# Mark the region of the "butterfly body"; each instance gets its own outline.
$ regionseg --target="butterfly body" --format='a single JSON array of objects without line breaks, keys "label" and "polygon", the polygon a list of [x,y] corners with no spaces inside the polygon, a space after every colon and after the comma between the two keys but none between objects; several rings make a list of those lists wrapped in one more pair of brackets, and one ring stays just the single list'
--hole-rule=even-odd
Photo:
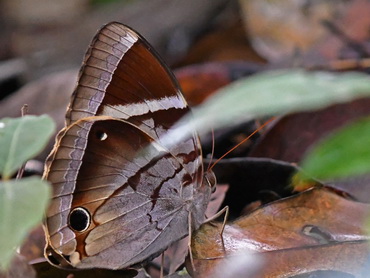
[{"label": "butterfly body", "polygon": [[178,144],[169,146],[162,141],[177,121],[190,111],[172,74],[146,41],[128,27],[118,23],[109,23],[99,31],[86,54],[80,73],[79,80],[66,115],[66,127],[58,134],[54,148],[46,162],[44,177],[52,183],[53,194],[50,206],[46,214],[45,227],[47,242],[46,255],[63,267],[118,269],[128,267],[151,258],[164,250],[172,243],[186,236],[189,230],[189,218],[192,230],[198,228],[204,219],[205,210],[210,198],[211,186],[203,180],[202,154],[199,140],[195,132]]}]

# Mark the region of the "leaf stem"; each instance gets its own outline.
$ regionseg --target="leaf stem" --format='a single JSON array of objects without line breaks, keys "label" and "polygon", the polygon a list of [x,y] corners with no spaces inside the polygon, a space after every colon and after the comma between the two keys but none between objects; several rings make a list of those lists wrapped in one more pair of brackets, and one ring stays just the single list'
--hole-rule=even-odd
[{"label": "leaf stem", "polygon": [[[16,176],[16,180],[17,180],[21,179],[24,173],[26,164],[27,162],[23,164],[18,171]],[[21,115],[23,118],[26,114],[27,116],[28,110],[28,104],[24,104],[21,109]]]}]

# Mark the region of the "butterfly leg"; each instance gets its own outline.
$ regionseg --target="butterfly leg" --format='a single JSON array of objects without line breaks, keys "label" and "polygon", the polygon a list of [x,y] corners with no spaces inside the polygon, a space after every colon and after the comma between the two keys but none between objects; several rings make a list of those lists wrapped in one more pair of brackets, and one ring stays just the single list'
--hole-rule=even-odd
[{"label": "butterfly leg", "polygon": [[164,276],[164,260],[165,254],[166,253],[162,252],[161,257],[161,261],[160,274],[160,278],[163,278]]},{"label": "butterfly leg", "polygon": [[194,272],[196,271],[195,268],[192,252],[191,246],[192,234],[192,218],[191,213],[189,210],[188,219],[188,246],[189,254],[190,258],[191,266]]},{"label": "butterfly leg", "polygon": [[223,238],[223,234],[229,214],[229,208],[230,207],[226,206],[224,208],[219,211],[214,215],[206,220],[203,224],[208,223],[216,219],[222,215],[222,214],[226,214],[225,215],[223,219],[223,222],[222,227],[220,232],[220,236],[222,244],[222,249],[223,247],[224,254],[226,254],[226,251],[224,242]]}]

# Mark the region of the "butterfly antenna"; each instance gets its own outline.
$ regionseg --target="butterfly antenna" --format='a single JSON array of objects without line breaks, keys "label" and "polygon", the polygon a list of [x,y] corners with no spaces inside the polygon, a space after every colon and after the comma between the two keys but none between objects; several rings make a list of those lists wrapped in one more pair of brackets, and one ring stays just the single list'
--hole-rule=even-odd
[{"label": "butterfly antenna", "polygon": [[212,170],[214,166],[226,156],[237,148],[248,140],[254,135],[258,132],[275,119],[275,117],[272,117],[254,131],[247,137],[232,148],[215,161],[212,165],[208,170]]},{"label": "butterfly antenna", "polygon": [[210,159],[207,169],[208,172],[211,168],[211,163],[213,159],[214,155],[215,145],[215,136],[213,127],[211,131],[212,137],[212,144],[211,155]]}]

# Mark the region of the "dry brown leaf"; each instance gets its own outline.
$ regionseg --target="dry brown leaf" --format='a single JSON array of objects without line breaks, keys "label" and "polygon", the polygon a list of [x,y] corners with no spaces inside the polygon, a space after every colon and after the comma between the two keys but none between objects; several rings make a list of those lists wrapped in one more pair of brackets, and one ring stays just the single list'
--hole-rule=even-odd
[{"label": "dry brown leaf", "polygon": [[366,0],[359,0],[347,1],[343,0],[329,1],[281,0],[277,1],[263,0],[239,0],[244,14],[245,25],[253,45],[257,52],[270,61],[279,61],[283,58],[292,58],[297,54],[303,54],[305,64],[320,63],[334,59],[353,58],[359,58],[363,55],[368,53],[369,28],[370,20],[367,15],[370,9],[370,3]]},{"label": "dry brown leaf", "polygon": [[[194,235],[192,241],[192,248],[196,271],[199,277],[207,277],[225,262],[225,258],[242,257],[239,252],[243,251],[247,253],[248,260],[258,260],[263,262],[258,275],[244,277],[287,277],[317,270],[333,270],[345,272],[361,277],[362,268],[367,264],[368,248],[367,242],[368,238],[363,229],[363,222],[370,209],[370,205],[359,203],[343,198],[327,188],[315,188],[288,198],[282,199],[262,207],[246,216],[226,225],[223,234],[223,242],[220,236],[221,224],[210,224],[204,225]],[[248,265],[247,261],[242,266]]]}]

